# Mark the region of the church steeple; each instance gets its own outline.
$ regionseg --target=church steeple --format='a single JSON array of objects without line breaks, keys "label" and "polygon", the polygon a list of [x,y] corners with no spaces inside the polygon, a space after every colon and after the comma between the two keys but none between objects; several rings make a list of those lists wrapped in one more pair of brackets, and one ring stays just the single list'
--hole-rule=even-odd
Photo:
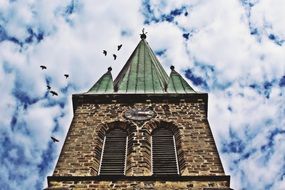
[{"label": "church steeple", "polygon": [[169,77],[147,42],[146,39],[146,33],[143,32],[140,36],[141,40],[122,69],[119,73],[114,82],[112,80],[112,76],[109,71],[102,76],[98,81],[88,92],[90,94],[106,93],[131,94],[151,94],[174,93],[181,93],[185,94],[190,93],[195,93],[191,86],[186,82],[180,74],[174,71],[174,66]]},{"label": "church steeple", "polygon": [[53,175],[48,177],[48,190],[69,189],[80,189],[84,190],[93,189],[99,190],[112,189],[139,189],[143,190],[164,189],[191,190],[230,190],[230,176],[225,174],[207,118],[208,100],[208,94],[195,92],[179,73],[175,71],[174,66],[171,67],[170,78],[166,73],[146,41],[146,33],[143,32],[139,43],[113,83],[111,68],[103,75],[87,93],[73,94],[72,96],[74,115],[55,169]]}]

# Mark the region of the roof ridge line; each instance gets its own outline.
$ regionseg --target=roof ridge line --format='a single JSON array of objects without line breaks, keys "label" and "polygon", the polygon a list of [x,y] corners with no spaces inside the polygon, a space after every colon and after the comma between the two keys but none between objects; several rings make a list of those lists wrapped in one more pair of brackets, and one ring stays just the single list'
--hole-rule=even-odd
[{"label": "roof ridge line", "polygon": [[[160,80],[160,84],[164,91],[166,91],[166,89],[167,79],[166,81],[164,75],[165,73],[168,78],[168,76],[166,72],[164,73],[161,72],[161,69],[163,69],[164,72],[164,70],[165,69],[159,67],[159,65],[158,66],[157,68],[157,64],[151,64],[156,68],[156,71],[154,72],[158,72],[158,74],[165,80],[165,84],[164,81],[161,80],[161,78],[158,78],[159,82]],[[154,62],[158,63],[159,64],[161,63],[156,59],[156,58],[153,51],[152,50],[149,46],[148,46],[150,50],[151,51],[147,53],[151,56],[150,57],[153,61]]]}]

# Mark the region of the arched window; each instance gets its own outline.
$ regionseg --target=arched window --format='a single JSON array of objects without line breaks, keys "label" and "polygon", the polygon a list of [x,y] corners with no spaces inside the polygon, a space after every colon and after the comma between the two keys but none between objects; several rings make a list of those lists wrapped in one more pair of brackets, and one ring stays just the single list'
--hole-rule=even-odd
[{"label": "arched window", "polygon": [[179,171],[177,157],[175,141],[174,135],[173,135],[172,131],[166,128],[162,127],[160,127],[153,132],[152,139],[152,170],[154,175],[164,175],[175,174],[179,174]]},{"label": "arched window", "polygon": [[108,132],[105,137],[104,140],[101,157],[101,162],[99,171],[99,175],[124,175],[125,173],[126,152],[127,148],[127,132],[121,129],[113,129]]}]

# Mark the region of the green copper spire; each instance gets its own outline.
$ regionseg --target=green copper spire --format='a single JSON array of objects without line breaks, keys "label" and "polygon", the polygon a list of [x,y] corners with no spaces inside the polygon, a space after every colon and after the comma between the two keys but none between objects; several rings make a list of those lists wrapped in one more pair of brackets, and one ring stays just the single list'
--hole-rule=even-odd
[{"label": "green copper spire", "polygon": [[90,94],[97,94],[112,93],[114,92],[114,88],[112,75],[111,72],[112,68],[110,67],[109,67],[107,72],[99,79],[87,93]]},{"label": "green copper spire", "polygon": [[170,78],[168,82],[168,86],[167,91],[169,93],[195,93],[195,92],[187,82],[183,79],[181,75],[174,70],[174,66],[171,66],[171,70],[172,70],[170,74]]},{"label": "green copper spire", "polygon": [[169,78],[167,74],[146,41],[146,36],[144,32],[141,36],[141,40],[117,77],[114,82],[115,88],[115,92],[120,93],[164,93],[166,90],[167,82]]},{"label": "green copper spire", "polygon": [[139,94],[154,94],[179,93],[183,94],[188,93],[195,93],[195,92],[188,83],[184,80],[182,76],[174,70],[174,66],[171,66],[171,73],[169,77],[156,57],[154,53],[148,44],[146,40],[147,37],[145,31],[140,35],[141,39],[139,43],[122,69],[119,73],[114,82],[113,81],[110,67],[108,68],[108,72],[103,75],[96,83],[87,93],[90,94],[113,94],[111,93],[120,94],[132,93]]}]

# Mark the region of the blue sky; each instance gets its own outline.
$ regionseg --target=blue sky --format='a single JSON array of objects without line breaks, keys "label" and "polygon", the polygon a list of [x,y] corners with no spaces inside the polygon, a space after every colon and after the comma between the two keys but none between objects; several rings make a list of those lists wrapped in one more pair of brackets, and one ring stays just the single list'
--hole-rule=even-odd
[{"label": "blue sky", "polygon": [[[237,189],[285,189],[285,37],[285,0],[206,0],[180,1],[144,0],[140,1],[126,0],[122,1],[66,0],[57,1],[37,0],[0,0],[0,90],[1,94],[0,109],[0,174],[1,188],[9,190],[20,189],[41,189],[46,186],[46,177],[52,173],[72,118],[71,94],[86,92],[111,65],[115,77],[137,44],[142,27],[148,32],[148,41],[166,70],[172,65],[185,77],[195,90],[209,93],[209,120],[220,154],[227,175],[231,175],[231,187]],[[113,62],[112,57],[104,57],[101,50],[106,49],[110,52],[116,52],[117,45],[122,43],[123,47],[118,54],[117,60]],[[60,96],[54,97],[47,92],[46,85],[50,85]],[[55,136],[61,141],[57,144],[51,143],[50,136]],[[48,70],[41,70],[39,65],[46,65]],[[65,80],[64,73],[69,73],[70,77]]]}]

